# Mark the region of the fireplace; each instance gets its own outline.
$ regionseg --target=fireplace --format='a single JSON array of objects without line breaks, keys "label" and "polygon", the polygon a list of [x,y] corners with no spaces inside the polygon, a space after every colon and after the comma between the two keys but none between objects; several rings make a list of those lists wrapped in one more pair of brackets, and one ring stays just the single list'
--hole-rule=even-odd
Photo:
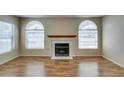
[{"label": "fireplace", "polygon": [[66,57],[69,56],[69,43],[56,43],[55,46],[55,56],[62,56]]},{"label": "fireplace", "polygon": [[73,59],[72,56],[72,50],[73,52],[72,45],[72,41],[66,41],[58,40],[56,41],[55,39],[53,42],[52,40],[52,45],[51,52],[52,50],[52,55],[51,59]]}]

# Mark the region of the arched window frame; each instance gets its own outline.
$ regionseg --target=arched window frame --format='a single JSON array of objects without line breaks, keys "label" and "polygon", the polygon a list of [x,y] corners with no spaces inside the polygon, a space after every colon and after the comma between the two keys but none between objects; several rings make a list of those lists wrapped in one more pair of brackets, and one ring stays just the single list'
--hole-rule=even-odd
[{"label": "arched window frame", "polygon": [[[98,28],[95,22],[91,20],[85,20],[80,23],[79,28],[78,28],[79,30],[78,30],[78,47],[79,49],[98,49]],[[90,31],[94,31],[95,37],[96,40],[93,41],[97,43],[94,43],[94,46],[91,46],[91,43],[89,43],[89,46],[87,42],[91,42],[87,40],[86,42],[85,37],[84,40],[82,40],[82,43],[84,41],[85,43],[81,45],[80,41],[81,42],[81,40],[80,40],[80,32],[82,32],[85,31],[84,35],[89,32],[90,33]],[[84,25],[87,24],[87,25]],[[86,46],[87,43],[87,46]],[[89,24],[88,23],[89,22]],[[90,24],[90,25],[89,24]],[[84,27],[83,26],[84,26]],[[92,35],[91,35],[92,36]],[[84,45],[84,46],[83,46]]]},{"label": "arched window frame", "polygon": [[[45,43],[45,32],[44,32],[44,27],[43,24],[40,21],[31,21],[27,23],[26,27],[25,27],[25,47],[26,49],[44,49],[45,45],[44,43]],[[40,32],[42,33],[42,36],[41,37],[44,37],[40,39],[43,41],[41,42],[42,43],[41,46],[38,46],[38,41],[36,40],[35,42],[37,42],[37,43],[34,44],[32,44],[32,47],[30,47],[31,44],[29,44],[28,36],[27,35],[28,33],[30,33],[30,32],[32,33],[32,32],[34,32],[34,35],[36,35],[36,33],[35,32],[38,32],[39,34],[37,34],[37,35],[40,35]],[[34,27],[31,27],[31,25],[33,26],[34,25]],[[37,37],[35,36],[35,37]],[[36,25],[36,26],[35,25]],[[29,44],[29,45],[28,45]]]}]

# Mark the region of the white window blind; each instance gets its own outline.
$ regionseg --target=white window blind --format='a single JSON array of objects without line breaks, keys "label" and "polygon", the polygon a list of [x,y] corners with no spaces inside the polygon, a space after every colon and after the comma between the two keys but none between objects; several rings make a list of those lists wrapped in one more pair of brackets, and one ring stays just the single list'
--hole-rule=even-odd
[{"label": "white window blind", "polygon": [[79,36],[78,34],[79,42],[79,48],[82,49],[97,49],[98,47],[98,33],[96,24],[93,22],[88,20],[83,22],[82,22],[79,27],[79,33],[78,31]]},{"label": "white window blind", "polygon": [[26,28],[25,38],[26,40],[25,39],[25,44],[27,49],[43,49],[44,47],[44,28],[42,24],[40,22],[36,21],[33,21],[29,23]]},{"label": "white window blind", "polygon": [[4,22],[0,22],[0,54],[8,52],[12,50],[13,46],[13,24],[8,23]]}]

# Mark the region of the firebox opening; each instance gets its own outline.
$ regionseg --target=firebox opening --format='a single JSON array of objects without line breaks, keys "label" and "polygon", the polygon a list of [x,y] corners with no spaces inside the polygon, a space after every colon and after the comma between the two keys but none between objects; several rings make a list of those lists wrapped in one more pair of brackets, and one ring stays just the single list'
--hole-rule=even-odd
[{"label": "firebox opening", "polygon": [[55,46],[55,56],[65,56],[65,57],[69,56],[69,43],[56,43]]}]

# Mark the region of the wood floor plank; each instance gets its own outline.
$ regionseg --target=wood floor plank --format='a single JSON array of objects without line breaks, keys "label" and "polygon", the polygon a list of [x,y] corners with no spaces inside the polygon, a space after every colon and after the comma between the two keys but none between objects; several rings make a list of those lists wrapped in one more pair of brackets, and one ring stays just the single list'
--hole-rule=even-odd
[{"label": "wood floor plank", "polygon": [[52,77],[123,77],[124,75],[124,68],[122,68],[119,66],[107,60],[102,57],[76,57],[72,60],[52,60],[48,57],[35,57],[29,56],[31,57],[19,57],[2,65],[0,65],[0,77],[45,77],[43,76]]}]

